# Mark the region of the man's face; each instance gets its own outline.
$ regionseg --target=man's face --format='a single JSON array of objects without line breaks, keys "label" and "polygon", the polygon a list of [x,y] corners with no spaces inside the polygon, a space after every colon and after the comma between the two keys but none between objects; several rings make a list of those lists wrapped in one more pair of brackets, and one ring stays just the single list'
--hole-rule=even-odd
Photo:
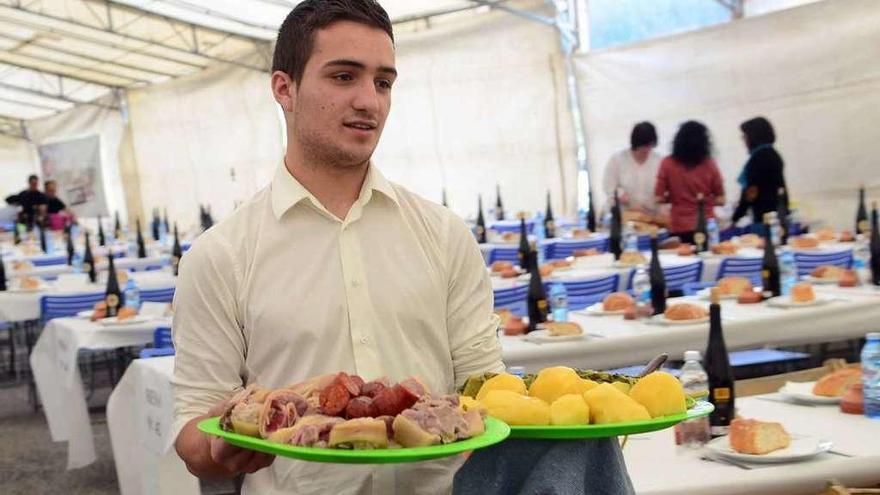
[{"label": "man's face", "polygon": [[56,183],[52,182],[47,182],[45,185],[45,193],[50,196],[55,196],[57,192],[57,187]]},{"label": "man's face", "polygon": [[312,54],[306,64],[302,79],[297,89],[292,89],[292,140],[297,141],[306,156],[315,161],[337,167],[359,166],[369,160],[378,142],[390,109],[392,85],[396,78],[394,48],[390,37],[382,30],[351,21],[340,21],[316,32]]},{"label": "man's face", "polygon": [[29,189],[34,190],[38,189],[39,181],[39,179],[35,178],[31,178],[33,179],[29,179],[28,186],[29,184]]}]

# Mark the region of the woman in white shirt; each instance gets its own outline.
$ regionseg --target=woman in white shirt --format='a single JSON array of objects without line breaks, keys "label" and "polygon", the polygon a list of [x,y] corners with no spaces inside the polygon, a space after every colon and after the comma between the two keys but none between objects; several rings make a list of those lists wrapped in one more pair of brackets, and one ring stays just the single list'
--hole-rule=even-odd
[{"label": "woman in white shirt", "polygon": [[637,211],[653,217],[656,213],[657,207],[654,196],[654,186],[658,169],[662,156],[653,151],[657,144],[657,134],[654,125],[649,122],[640,122],[633,127],[630,139],[630,147],[613,154],[606,167],[604,178],[604,190],[610,203],[613,199],[615,188],[618,192],[619,199],[624,210],[631,211]]}]

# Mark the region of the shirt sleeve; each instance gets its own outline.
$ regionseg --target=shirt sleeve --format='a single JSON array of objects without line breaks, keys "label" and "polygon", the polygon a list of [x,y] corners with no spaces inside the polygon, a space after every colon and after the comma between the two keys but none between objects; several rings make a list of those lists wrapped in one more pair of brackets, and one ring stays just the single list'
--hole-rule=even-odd
[{"label": "shirt sleeve", "polygon": [[456,388],[464,383],[469,376],[485,372],[499,372],[505,370],[501,358],[501,348],[497,333],[499,319],[493,312],[493,292],[484,261],[473,236],[459,218],[450,219],[448,251],[450,256],[447,307],[447,327],[453,364],[454,377]]},{"label": "shirt sleeve", "polygon": [[603,179],[603,189],[608,199],[613,198],[614,190],[619,184],[619,166],[616,153],[609,160],[606,166]]},{"label": "shirt sleeve", "polygon": [[213,405],[227,399],[242,386],[245,367],[246,343],[236,312],[235,280],[239,270],[233,256],[231,247],[212,231],[201,236],[181,259],[174,300],[173,338],[175,349],[175,365],[172,383],[174,394],[174,432],[175,438],[188,421],[207,412]]}]

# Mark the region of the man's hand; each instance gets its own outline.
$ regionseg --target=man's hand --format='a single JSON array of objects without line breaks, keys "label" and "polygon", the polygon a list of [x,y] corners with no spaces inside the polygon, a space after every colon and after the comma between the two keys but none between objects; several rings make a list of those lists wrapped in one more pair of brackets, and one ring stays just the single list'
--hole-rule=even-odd
[{"label": "man's hand", "polygon": [[197,423],[205,418],[221,415],[226,408],[227,402],[221,402],[212,407],[206,415],[191,420],[181,431],[175,443],[176,450],[192,474],[202,479],[232,478],[241,473],[251,474],[270,465],[274,462],[275,456],[238,447],[228,443],[224,439],[207,435],[198,430]]}]

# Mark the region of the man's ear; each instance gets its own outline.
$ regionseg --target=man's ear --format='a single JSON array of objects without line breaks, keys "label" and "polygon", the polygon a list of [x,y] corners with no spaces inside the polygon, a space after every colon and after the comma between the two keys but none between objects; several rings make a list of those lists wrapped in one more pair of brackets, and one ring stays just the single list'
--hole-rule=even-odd
[{"label": "man's ear", "polygon": [[282,108],[286,112],[292,112],[295,104],[296,84],[289,75],[282,71],[274,71],[271,77],[271,88],[273,96],[276,101]]}]

